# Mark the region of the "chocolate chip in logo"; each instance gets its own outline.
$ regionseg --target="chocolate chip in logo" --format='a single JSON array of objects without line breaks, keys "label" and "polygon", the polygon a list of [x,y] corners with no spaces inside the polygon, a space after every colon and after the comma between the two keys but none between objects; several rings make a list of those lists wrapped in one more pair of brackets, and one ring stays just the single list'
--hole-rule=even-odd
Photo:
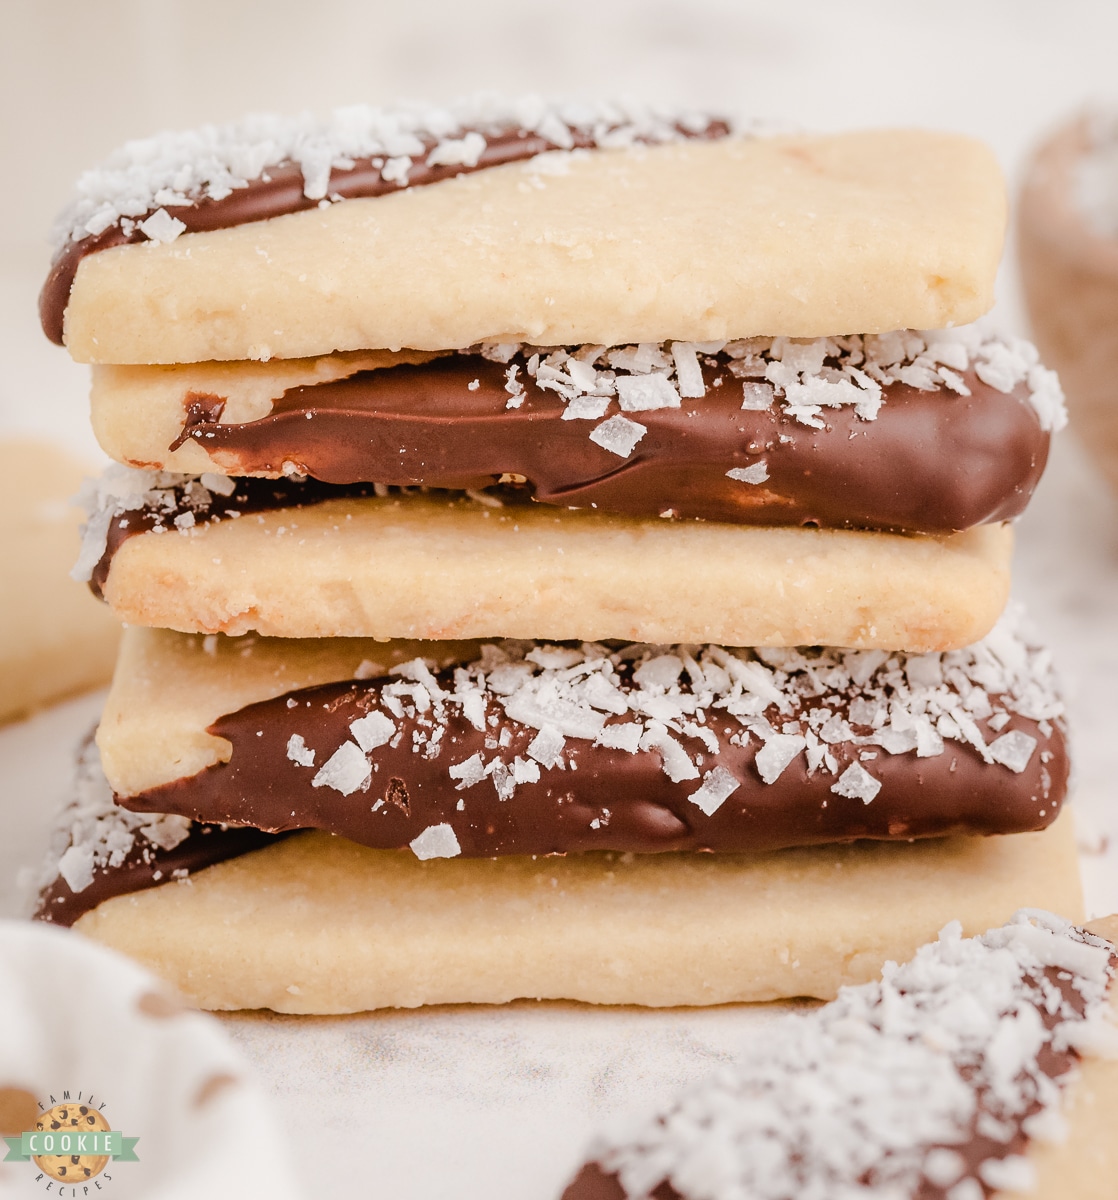
[{"label": "chocolate chip in logo", "polygon": [[410,816],[410,797],[405,783],[401,778],[393,777],[389,780],[385,797],[387,802],[392,804],[401,810],[405,816]]}]

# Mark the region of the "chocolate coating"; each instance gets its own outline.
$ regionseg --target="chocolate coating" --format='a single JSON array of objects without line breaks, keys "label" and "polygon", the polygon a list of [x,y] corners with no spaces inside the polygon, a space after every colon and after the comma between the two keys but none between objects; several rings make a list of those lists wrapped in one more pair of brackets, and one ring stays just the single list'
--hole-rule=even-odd
[{"label": "chocolate coating", "polygon": [[[317,207],[322,201],[305,197],[303,172],[296,162],[266,167],[264,174],[219,200],[203,197],[186,206],[169,206],[168,211],[186,226],[187,232],[213,231]],[[65,313],[77,269],[85,256],[120,245],[147,241],[146,237],[136,226],[127,234],[117,223],[99,234],[67,243],[55,258],[39,296],[40,323],[47,338],[62,346]],[[455,164],[427,165],[426,156],[436,143],[427,139],[425,152],[409,169],[406,188],[429,185],[459,175],[531,158],[560,146],[539,135],[521,130],[507,130],[498,134],[486,134],[486,146],[475,165]],[[327,192],[330,199],[374,197],[402,190],[398,183],[383,179],[379,166],[368,158],[356,160],[350,169],[333,168]],[[714,120],[700,133],[678,127],[680,136],[710,139],[727,136],[730,131],[725,121]],[[570,129],[571,147],[588,148],[597,145],[595,138],[585,131]],[[138,225],[149,213],[134,218]]]},{"label": "chocolate coating", "polygon": [[[978,1131],[977,1126],[984,1115],[995,1116],[997,1125],[1007,1121],[1003,1107],[994,1103],[988,1088],[973,1084],[974,1072],[964,1067],[960,1073],[974,1091],[975,1107],[964,1140],[941,1146],[960,1155],[964,1166],[962,1174],[950,1184],[939,1184],[922,1175],[915,1191],[910,1193],[914,1200],[947,1200],[948,1193],[962,1180],[972,1180],[985,1198],[996,1195],[999,1191],[980,1178],[979,1169],[986,1162],[1026,1154],[1030,1141],[1023,1128],[1025,1122],[1042,1108],[1036,1101],[1024,1113],[1007,1118],[1011,1127],[1008,1137],[996,1139]],[[630,1196],[617,1176],[597,1162],[586,1162],[562,1194],[561,1200],[629,1200]],[[1044,1027],[1050,1031],[1058,1024],[1059,1016],[1047,1009],[1036,986],[1038,975],[1057,988],[1063,1000],[1079,1018],[1086,1012],[1086,999],[1073,984],[1067,972],[1049,966],[1036,974],[1026,974],[1030,993],[1025,1003],[1034,1008]],[[1042,1075],[1062,1086],[1081,1057],[1075,1050],[1054,1048],[1050,1040],[1042,1046],[1037,1057],[1037,1067]],[[690,1200],[688,1193],[680,1191],[665,1178],[647,1194],[653,1200]],[[874,1172],[871,1168],[864,1180],[868,1194],[872,1194]],[[1111,964],[1112,970],[1118,960],[1112,953]],[[942,1147],[928,1144],[928,1150]]]},{"label": "chocolate coating", "polygon": [[253,828],[241,828],[202,824],[194,827],[186,839],[171,850],[164,850],[138,838],[120,866],[95,869],[92,883],[80,892],[74,893],[60,875],[40,893],[35,919],[69,927],[84,914],[110,898],[157,886],[172,880],[174,871],[184,871],[190,874],[214,864],[266,846],[277,840],[275,836]]},{"label": "chocolate coating", "polygon": [[[759,525],[804,525],[942,534],[1010,519],[1021,514],[1045,467],[1049,442],[1023,386],[1006,395],[986,385],[970,370],[964,376],[970,397],[894,384],[884,389],[885,402],[874,420],[859,419],[851,406],[826,410],[824,430],[802,425],[775,403],[763,411],[742,410],[742,386],[724,357],[703,366],[707,395],[682,405],[631,414],[648,430],[627,460],[588,440],[596,421],[563,418],[563,404],[522,371],[525,393],[521,407],[507,410],[506,369],[477,355],[452,355],[427,362],[358,373],[343,380],[288,389],[265,418],[242,424],[220,424],[221,397],[190,395],[182,434],[173,446],[195,439],[230,475],[281,473],[285,462],[317,480],[343,485],[363,481],[448,488],[485,488],[507,474],[523,476],[537,502],[645,517],[662,515]],[[769,477],[762,485],[727,478],[727,470],[749,466],[764,457]]]},{"label": "chocolate coating", "polygon": [[[511,767],[516,756],[525,757],[538,731],[505,716],[483,734],[456,711],[448,712],[438,755],[412,740],[423,733],[419,713],[396,720],[401,736],[369,753],[373,768],[369,789],[345,796],[328,786],[312,786],[319,767],[349,738],[349,724],[371,711],[386,680],[340,682],[289,693],[221,717],[207,731],[232,743],[231,758],[192,776],[117,801],[126,808],[253,826],[272,832],[317,827],[374,848],[403,848],[431,825],[450,824],[465,857],[552,854],[591,850],[760,852],[860,839],[904,840],[960,834],[991,835],[1043,829],[1057,817],[1066,789],[1068,762],[1062,731],[1054,728],[1046,737],[1036,722],[1014,715],[1006,728],[1036,737],[1039,746],[1021,775],[984,761],[971,746],[951,741],[939,756],[891,755],[878,747],[866,764],[882,786],[870,804],[832,792],[835,776],[819,771],[810,776],[801,756],[771,784],[764,784],[754,765],[758,740],[737,746],[721,734],[741,728],[729,717],[710,720],[722,748],[713,755],[698,738],[683,735],[678,740],[703,772],[719,764],[743,782],[709,817],[687,797],[700,787],[697,779],[674,784],[662,770],[659,752],[613,750],[576,737],[566,740],[566,769],[541,769],[539,783],[519,783],[510,798],[500,799],[492,777],[459,791],[446,770],[480,752]],[[288,741],[295,733],[316,751],[316,766],[299,766],[287,756]],[[842,771],[868,749],[845,741],[830,747]],[[437,676],[450,690],[452,671]]]}]

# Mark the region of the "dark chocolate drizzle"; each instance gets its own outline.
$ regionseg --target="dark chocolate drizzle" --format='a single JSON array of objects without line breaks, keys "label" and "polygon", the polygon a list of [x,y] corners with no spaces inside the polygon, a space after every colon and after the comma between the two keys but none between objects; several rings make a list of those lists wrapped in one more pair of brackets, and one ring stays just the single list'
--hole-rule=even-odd
[{"label": "dark chocolate drizzle", "polygon": [[[998,1189],[985,1182],[979,1175],[979,1169],[985,1162],[1026,1154],[1030,1141],[1022,1125],[1042,1108],[1036,1099],[1023,1113],[1008,1117],[997,1112],[997,1119],[1013,1126],[1010,1136],[1002,1141],[981,1133],[977,1127],[983,1114],[995,1115],[988,1088],[973,1082],[976,1074],[974,1067],[963,1066],[959,1073],[974,1088],[976,1105],[963,1140],[958,1143],[930,1145],[926,1149],[949,1149],[960,1155],[965,1165],[962,1175],[949,1185],[940,1185],[921,1175],[912,1200],[946,1200],[948,1192],[965,1180],[972,1180],[987,1198],[998,1194]],[[1088,1003],[1068,972],[1049,966],[1040,972],[1025,973],[1025,1003],[1035,1009],[1045,1027],[1050,1033],[1060,1021],[1060,1013],[1049,1011],[1040,978],[1059,991],[1062,1001],[1082,1020]],[[586,1162],[562,1194],[561,1200],[631,1200],[617,1175],[608,1171],[597,1161]],[[1040,1047],[1037,1063],[1040,1073],[1062,1087],[1081,1057],[1075,1049],[1056,1049],[1050,1039]],[[647,1193],[650,1200],[690,1200],[688,1193],[679,1191],[667,1178]],[[867,1187],[867,1195],[873,1195],[873,1169],[860,1182]],[[1110,971],[1118,965],[1118,956],[1111,950]]]},{"label": "dark chocolate drizzle", "polygon": [[40,892],[34,919],[69,926],[108,899],[157,886],[175,879],[175,872],[192,874],[216,863],[245,854],[278,841],[277,836],[252,828],[225,827],[203,823],[194,825],[186,839],[168,851],[137,837],[132,848],[118,866],[95,868],[91,884],[75,894],[60,874]]},{"label": "dark chocolate drizzle", "polygon": [[[265,418],[242,424],[221,424],[221,397],[190,394],[183,431],[171,448],[193,439],[230,474],[280,473],[286,463],[317,480],[343,485],[364,481],[456,489],[485,489],[507,474],[524,477],[537,502],[639,516],[672,516],[759,525],[802,525],[940,534],[1011,519],[1022,512],[1045,467],[1049,444],[1023,384],[1007,395],[983,383],[972,370],[963,374],[970,397],[894,383],[883,388],[884,402],[874,420],[861,420],[850,406],[825,410],[823,430],[802,425],[775,403],[763,411],[742,410],[742,387],[725,356],[704,358],[705,398],[631,415],[648,430],[627,460],[588,440],[595,421],[563,418],[564,405],[522,371],[525,393],[521,407],[507,410],[506,369],[473,353],[358,373],[346,379],[288,389]],[[761,485],[727,478],[726,471],[756,463],[763,456],[770,477]]]},{"label": "dark chocolate drizzle", "polygon": [[[501,799],[492,777],[458,791],[447,769],[479,752],[512,766],[538,732],[504,715],[482,734],[455,709],[447,712],[438,754],[427,758],[430,729],[415,711],[395,720],[402,737],[369,753],[374,769],[368,790],[344,796],[330,787],[311,785],[318,769],[349,737],[349,724],[376,708],[381,690],[391,679],[337,682],[249,705],[214,722],[207,731],[232,743],[230,761],[116,802],[133,810],[178,814],[197,820],[251,825],[273,832],[313,826],[374,848],[403,848],[430,826],[450,824],[465,857],[552,854],[590,850],[759,852],[861,839],[906,840],[962,834],[993,835],[1044,829],[1058,816],[1066,789],[1068,761],[1062,732],[1014,714],[1004,731],[1021,730],[1039,743],[1023,773],[985,762],[972,746],[950,741],[939,756],[892,755],[879,748],[867,765],[882,787],[870,804],[832,792],[835,776],[820,770],[810,776],[801,755],[771,784],[763,783],[754,765],[758,740],[739,746],[720,736],[720,751],[712,754],[698,738],[681,734],[680,744],[703,771],[722,765],[742,784],[710,817],[688,799],[700,781],[673,783],[663,771],[659,752],[610,749],[579,738],[566,739],[566,769],[541,769],[539,783],[518,783],[511,798]],[[294,733],[316,752],[315,767],[299,766],[287,756],[288,741]],[[830,746],[841,772],[868,749],[851,741]],[[710,725],[717,733],[738,723],[711,712]],[[453,691],[453,668],[435,675],[441,686]]]},{"label": "dark chocolate drizzle", "polygon": [[[572,128],[570,146],[562,147],[541,135],[521,130],[507,130],[496,134],[486,133],[486,146],[475,165],[457,164],[428,165],[425,159],[436,143],[427,137],[423,156],[413,162],[405,185],[383,179],[381,172],[382,159],[357,159],[351,169],[333,168],[327,192],[329,200],[374,197],[409,188],[437,183],[452,177],[531,158],[550,150],[594,147],[599,143],[589,131]],[[303,172],[297,162],[268,166],[264,174],[219,200],[203,197],[186,206],[168,206],[167,212],[186,225],[186,232],[212,231],[318,207],[322,201],[305,197]],[[117,223],[98,234],[66,243],[54,260],[39,297],[40,321],[47,338],[63,346],[64,318],[77,268],[86,256],[113,247],[148,240],[138,226],[150,213],[137,216],[128,234]],[[716,139],[730,135],[730,127],[724,120],[713,120],[700,132],[677,126],[680,138]]]}]

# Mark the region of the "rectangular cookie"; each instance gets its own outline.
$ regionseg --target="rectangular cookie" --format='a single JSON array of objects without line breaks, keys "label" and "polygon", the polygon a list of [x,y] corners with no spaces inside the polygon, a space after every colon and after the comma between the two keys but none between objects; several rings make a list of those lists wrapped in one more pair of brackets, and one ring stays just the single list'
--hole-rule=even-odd
[{"label": "rectangular cookie", "polygon": [[873,979],[886,960],[903,961],[950,919],[959,919],[968,933],[1004,920],[1023,903],[1079,915],[1081,902],[1070,816],[1043,833],[897,844],[865,843],[785,851],[767,855],[580,855],[552,858],[418,860],[408,852],[374,851],[322,833],[300,834],[157,887],[108,899],[75,923],[78,930],[143,962],[205,1009],[267,1008],[290,1013],[335,1013],[439,1003],[502,1003],[521,997],[660,1006],[767,1000],[802,995],[831,998],[841,986]]},{"label": "rectangular cookie", "polygon": [[[389,193],[330,202],[324,184],[320,206],[278,216],[264,203],[267,220],[219,228],[221,200],[203,199],[207,229],[190,233],[191,196],[161,202],[158,182],[177,162],[198,193],[212,184],[190,138],[156,140],[134,175],[92,172],[84,184],[79,216],[64,219],[70,255],[94,249],[79,261],[68,296],[55,296],[46,307],[65,310],[65,343],[76,361],[106,363],[163,363],[298,357],[369,348],[438,350],[507,339],[543,344],[652,342],[668,334],[692,341],[779,334],[802,337],[954,325],[973,320],[988,309],[1007,216],[1004,189],[994,157],[968,138],[915,130],[772,138],[708,137],[709,126],[694,138],[626,147],[602,147],[493,166],[418,186],[405,186],[414,158],[406,157]],[[207,151],[229,178],[220,140],[227,136],[244,157],[244,132],[217,130]],[[130,235],[148,244],[107,245],[103,235],[118,228],[125,208]],[[345,138],[324,139],[326,160],[346,158]],[[463,138],[454,153],[469,157]]]},{"label": "rectangular cookie", "polygon": [[[169,525],[161,532],[141,532],[136,510],[103,509],[83,558],[115,614],[128,623],[196,632],[258,633],[280,637],[349,637],[453,639],[500,636],[753,645],[819,645],[937,651],[970,644],[987,634],[1007,601],[1012,534],[1009,526],[983,526],[951,536],[917,537],[868,532],[739,526],[710,522],[676,522],[437,495],[371,496],[327,500],[298,509],[246,509],[241,517],[198,520],[195,510],[156,486],[159,504],[169,505]],[[118,545],[109,560],[97,531]],[[224,515],[220,493],[211,508]]]}]

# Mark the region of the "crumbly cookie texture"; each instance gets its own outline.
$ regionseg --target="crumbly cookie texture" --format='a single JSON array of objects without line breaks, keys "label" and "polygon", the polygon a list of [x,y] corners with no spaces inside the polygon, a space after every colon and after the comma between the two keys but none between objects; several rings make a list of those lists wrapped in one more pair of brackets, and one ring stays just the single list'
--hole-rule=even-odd
[{"label": "crumbly cookie texture", "polygon": [[[986,762],[1019,774],[1043,748],[1031,734],[1005,730],[1013,712],[1038,723],[1042,737],[1064,713],[1047,652],[1033,642],[1015,605],[980,644],[942,654],[910,655],[877,651],[775,649],[729,650],[721,646],[555,646],[537,642],[488,644],[460,658],[451,684],[431,674],[465,648],[442,644],[410,645],[218,639],[155,631],[130,629],[98,736],[106,771],[118,795],[133,795],[229,759],[229,743],[205,731],[217,717],[298,688],[350,678],[394,677],[363,721],[383,729],[376,744],[387,742],[405,715],[428,714],[412,738],[414,753],[440,761],[448,788],[496,787],[504,800],[515,794],[515,773],[498,744],[466,758],[442,738],[449,718],[460,715],[482,732],[493,719],[514,721],[540,731],[518,769],[530,775],[562,765],[565,749],[580,742],[624,748],[635,754],[651,754],[671,780],[684,786],[706,813],[713,812],[741,783],[717,764],[701,772],[679,741],[698,737],[709,754],[717,756],[725,737],[735,744],[758,742],[757,770],[764,784],[772,784],[795,763],[834,779],[833,790],[871,802],[882,784],[874,776],[877,751],[929,759],[950,751],[952,744],[973,746]],[[309,749],[325,785],[348,795],[346,780],[336,778],[351,746]],[[832,750],[846,744],[866,747],[867,760],[840,767]],[[288,754],[296,774],[309,747]]]},{"label": "crumbly cookie texture", "polygon": [[[998,333],[981,322],[961,328],[807,340],[759,338],[729,342],[644,344],[618,347],[587,346],[551,348],[489,342],[468,352],[508,365],[507,409],[522,405],[526,378],[548,391],[571,419],[585,419],[588,436],[609,445],[608,431],[621,416],[637,441],[614,442],[616,454],[640,444],[640,411],[665,407],[688,407],[708,393],[700,364],[728,359],[740,386],[742,408],[776,409],[798,424],[813,429],[825,427],[827,410],[850,405],[862,421],[874,420],[885,399],[883,389],[898,383],[944,393],[945,399],[970,393],[960,373],[972,367],[981,381],[1007,394],[1022,382],[1043,429],[1054,432],[1067,422],[1057,375],[1040,364],[1035,347],[1024,340]],[[424,354],[340,354],[321,359],[228,364],[211,363],[166,367],[95,367],[91,404],[93,427],[104,450],[118,462],[178,472],[226,472],[209,456],[203,441],[189,441],[173,450],[193,398],[216,395],[224,401],[220,424],[241,424],[263,419],[287,389],[323,383],[404,362],[423,361]]]},{"label": "crumbly cookie texture", "polygon": [[872,980],[887,959],[904,960],[949,920],[960,919],[967,934],[1006,920],[1022,902],[1079,915],[1081,901],[1070,818],[1066,815],[1046,832],[995,838],[959,838],[911,845],[871,844],[786,851],[768,855],[581,855],[562,858],[446,859],[419,861],[409,852],[373,851],[322,833],[301,834],[170,884],[106,901],[78,921],[74,928],[143,962],[207,1009],[265,1008],[294,1013],[333,1013],[440,1003],[501,1003],[522,997],[658,1006],[710,1004],[808,995],[830,999],[842,985]]},{"label": "crumbly cookie texture", "polygon": [[67,578],[81,516],[73,502],[83,477],[82,465],[57,448],[42,442],[6,441],[1,448],[6,466],[0,481],[0,609],[4,618],[0,633],[0,721],[11,719],[62,697],[107,683],[111,675],[120,624],[82,589]]},{"label": "crumbly cookie texture", "polygon": [[[1047,912],[1027,910],[977,938],[963,938],[960,922],[953,921],[903,966],[887,962],[880,981],[848,989],[822,1010],[787,1018],[739,1060],[689,1092],[671,1110],[602,1140],[592,1152],[603,1172],[617,1177],[622,1197],[646,1197],[666,1182],[670,1196],[780,1200],[787,1196],[887,1198],[918,1195],[956,1200],[1033,1191],[1039,1180],[1029,1152],[1033,1140],[1050,1144],[1067,1140],[1063,1091],[1078,1084],[1077,1056],[1118,1056],[1118,1034],[1108,993],[1114,976],[1114,944]],[[604,1194],[575,1184],[566,1195]]]},{"label": "crumbly cookie texture", "polygon": [[559,150],[572,148],[576,133],[605,148],[671,141],[708,127],[710,115],[627,102],[550,101],[533,95],[516,98],[479,94],[443,107],[404,104],[385,109],[363,104],[337,109],[326,116],[258,114],[233,122],[162,134],[125,143],[100,165],[83,173],[76,182],[74,199],[58,219],[52,235],[57,250],[118,225],[127,236],[137,227],[151,241],[175,240],[183,225],[171,212],[150,220],[159,210],[188,208],[204,200],[221,201],[282,164],[297,163],[303,178],[303,195],[330,203],[330,171],[351,169],[356,160],[380,158],[380,177],[404,188],[414,161],[421,158],[428,164],[476,164],[486,146],[486,135],[515,131],[539,136]]},{"label": "crumbly cookie texture", "polygon": [[988,310],[1007,216],[1003,184],[991,153],[968,138],[915,131],[696,141],[568,154],[560,163],[535,158],[380,197],[358,199],[227,229],[183,234],[172,242],[116,246],[88,256],[78,266],[65,321],[65,344],[77,361],[142,364],[301,357],[368,348],[456,349],[489,340],[553,345],[725,340],[758,335],[812,337],[965,324]]},{"label": "crumbly cookie texture", "polygon": [[1007,602],[1012,532],[1008,526],[981,526],[958,535],[915,537],[879,533],[666,522],[536,506],[495,507],[472,499],[413,495],[326,501],[303,509],[278,509],[200,525],[183,518],[181,527],[129,537],[114,555],[103,594],[122,621],[189,632],[259,633],[284,637],[472,638],[490,637],[714,643],[733,645],[819,645],[937,651],[971,644],[987,634]]}]

